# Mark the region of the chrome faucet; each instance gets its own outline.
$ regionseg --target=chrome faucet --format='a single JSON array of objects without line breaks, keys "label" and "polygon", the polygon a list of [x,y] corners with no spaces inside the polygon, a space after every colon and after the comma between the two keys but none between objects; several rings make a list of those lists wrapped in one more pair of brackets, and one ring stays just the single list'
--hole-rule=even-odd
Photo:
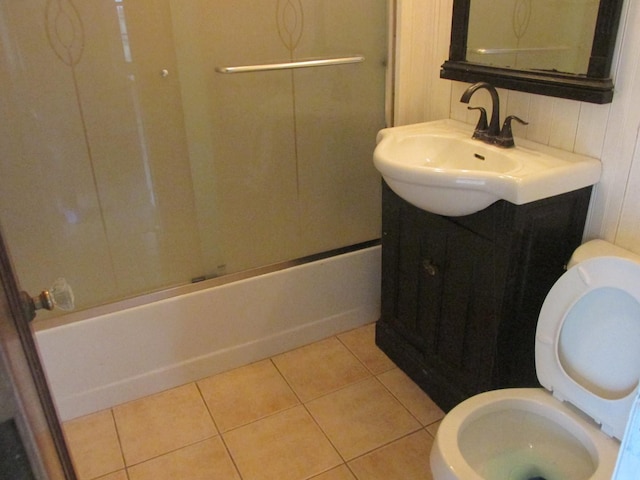
[{"label": "chrome faucet", "polygon": [[473,94],[480,89],[485,89],[489,92],[492,102],[492,110],[490,120],[487,126],[487,115],[485,110],[480,107],[468,107],[469,110],[480,110],[480,117],[475,129],[472,137],[488,143],[503,147],[513,147],[514,144],[511,127],[511,121],[515,120],[525,125],[529,124],[514,115],[508,117],[505,121],[502,130],[500,126],[500,105],[498,93],[494,86],[486,82],[479,82],[468,87],[460,98],[460,102],[468,104]]}]

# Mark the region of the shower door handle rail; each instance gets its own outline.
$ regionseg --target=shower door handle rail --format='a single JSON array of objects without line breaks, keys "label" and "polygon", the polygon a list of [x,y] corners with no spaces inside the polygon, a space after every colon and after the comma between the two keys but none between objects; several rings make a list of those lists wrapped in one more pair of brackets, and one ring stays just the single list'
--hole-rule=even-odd
[{"label": "shower door handle rail", "polygon": [[326,66],[360,63],[366,59],[361,55],[355,55],[353,56],[303,60],[288,62],[252,65],[232,66],[216,67],[214,71],[226,74],[281,70],[303,68]]}]

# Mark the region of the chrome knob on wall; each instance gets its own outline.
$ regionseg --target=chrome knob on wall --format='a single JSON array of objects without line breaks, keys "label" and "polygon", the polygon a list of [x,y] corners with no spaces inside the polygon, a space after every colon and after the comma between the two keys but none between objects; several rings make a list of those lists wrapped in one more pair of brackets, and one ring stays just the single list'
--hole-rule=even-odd
[{"label": "chrome knob on wall", "polygon": [[58,278],[51,286],[48,290],[43,290],[37,297],[32,297],[26,292],[21,292],[22,302],[23,309],[29,320],[34,320],[36,311],[41,309],[52,310],[56,307],[66,311],[74,310],[75,304],[75,298],[71,287],[64,278]]}]

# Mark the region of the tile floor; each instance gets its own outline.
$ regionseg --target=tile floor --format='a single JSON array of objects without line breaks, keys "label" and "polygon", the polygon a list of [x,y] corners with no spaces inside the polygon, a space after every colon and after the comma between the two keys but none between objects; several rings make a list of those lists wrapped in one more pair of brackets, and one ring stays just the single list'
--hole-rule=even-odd
[{"label": "tile floor", "polygon": [[443,412],[374,345],[374,328],[371,324],[259,362],[67,422],[63,426],[80,480],[187,480],[221,479],[228,480],[360,480],[431,479],[428,460],[434,434]]}]

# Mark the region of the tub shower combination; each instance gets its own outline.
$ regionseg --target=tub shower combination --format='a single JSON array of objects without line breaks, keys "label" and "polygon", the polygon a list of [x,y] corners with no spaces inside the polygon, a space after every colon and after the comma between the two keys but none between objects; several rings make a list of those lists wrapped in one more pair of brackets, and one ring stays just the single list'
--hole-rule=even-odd
[{"label": "tub shower combination", "polygon": [[14,122],[0,133],[6,154],[0,162],[3,186],[0,196],[0,219],[22,288],[37,291],[61,275],[74,287],[79,312],[38,317],[33,326],[60,415],[65,420],[231,368],[377,319],[379,307],[380,180],[371,162],[376,132],[385,125],[386,0],[179,1],[175,0],[110,1],[32,0],[2,4],[1,82],[11,94],[5,108]]}]

